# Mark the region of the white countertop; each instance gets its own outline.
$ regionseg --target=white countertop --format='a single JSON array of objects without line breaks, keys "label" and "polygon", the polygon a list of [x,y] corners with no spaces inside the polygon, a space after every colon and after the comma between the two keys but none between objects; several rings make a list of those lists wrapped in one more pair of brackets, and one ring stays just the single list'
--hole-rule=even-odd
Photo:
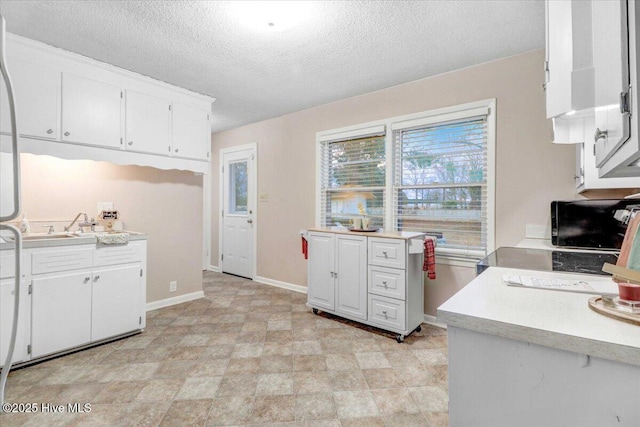
[{"label": "white countertop", "polygon": [[[107,232],[89,232],[79,235],[74,235],[74,237],[50,238],[31,240],[23,240],[22,245],[23,249],[45,247],[68,246],[87,244],[95,244],[97,240],[96,234],[103,234]],[[147,240],[147,234],[126,230],[120,232],[129,234],[129,241],[143,240]],[[8,242],[2,241],[0,244],[0,250],[10,250],[14,249],[15,245],[13,242]],[[56,233],[59,234],[66,234],[64,233]]]},{"label": "white countertop", "polygon": [[603,279],[597,276],[490,267],[437,309],[437,321],[448,325],[513,339],[640,366],[640,326],[629,324],[598,314],[588,307],[588,299],[595,295],[508,286],[503,282],[503,274],[524,275],[545,278],[590,279]]},{"label": "white countertop", "polygon": [[388,238],[407,239],[418,238],[423,239],[425,235],[424,233],[416,232],[394,231],[387,231],[380,229],[374,232],[365,232],[351,231],[347,228],[343,227],[319,227],[317,228],[309,228],[308,231],[321,232],[329,232],[341,234],[351,234],[375,237]]}]

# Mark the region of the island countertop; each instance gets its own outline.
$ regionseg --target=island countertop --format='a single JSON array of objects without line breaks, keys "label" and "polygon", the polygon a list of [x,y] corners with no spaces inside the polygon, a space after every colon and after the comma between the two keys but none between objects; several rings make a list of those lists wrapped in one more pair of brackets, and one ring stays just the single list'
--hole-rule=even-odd
[{"label": "island countertop", "polygon": [[509,274],[547,278],[558,278],[584,280],[602,280],[601,276],[535,271],[495,267],[490,267],[437,309],[437,320],[448,325],[511,339],[640,366],[640,326],[625,323],[596,313],[588,307],[588,300],[595,295],[578,293],[508,286],[503,281],[503,274]]},{"label": "island countertop", "polygon": [[345,227],[337,227],[316,227],[306,229],[312,232],[328,232],[342,234],[361,235],[371,237],[392,238],[409,240],[415,238],[424,239],[425,234],[418,232],[396,231],[385,231],[384,229],[380,229],[374,232],[352,231]]}]

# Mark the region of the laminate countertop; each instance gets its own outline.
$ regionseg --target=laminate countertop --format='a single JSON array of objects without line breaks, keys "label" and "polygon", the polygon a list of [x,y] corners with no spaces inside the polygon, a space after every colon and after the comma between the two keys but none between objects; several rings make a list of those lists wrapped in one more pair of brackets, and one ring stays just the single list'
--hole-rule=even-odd
[{"label": "laminate countertop", "polygon": [[588,307],[588,299],[596,295],[579,293],[509,286],[503,282],[503,275],[508,274],[546,278],[585,280],[603,280],[602,276],[537,271],[496,267],[490,267],[437,309],[437,322],[466,329],[502,337],[630,364],[640,366],[640,326],[625,323],[605,316],[595,312]]},{"label": "laminate countertop", "polygon": [[380,229],[374,232],[351,231],[347,228],[343,227],[319,227],[315,228],[309,228],[308,231],[315,232],[327,232],[343,234],[361,235],[371,237],[392,238],[409,240],[415,238],[424,239],[425,234],[418,232],[392,231],[385,231],[384,229]]},{"label": "laminate countertop", "polygon": [[[106,232],[88,232],[79,235],[71,233],[54,233],[54,236],[60,236],[58,237],[52,237],[42,233],[38,234],[45,236],[39,240],[35,235],[33,240],[23,240],[22,245],[23,249],[45,247],[68,246],[87,244],[97,244],[97,235],[102,234],[106,234]],[[120,232],[129,234],[129,241],[143,240],[147,240],[147,234],[131,231],[124,231]],[[9,250],[14,249],[15,245],[12,241],[0,241],[0,250]]]}]

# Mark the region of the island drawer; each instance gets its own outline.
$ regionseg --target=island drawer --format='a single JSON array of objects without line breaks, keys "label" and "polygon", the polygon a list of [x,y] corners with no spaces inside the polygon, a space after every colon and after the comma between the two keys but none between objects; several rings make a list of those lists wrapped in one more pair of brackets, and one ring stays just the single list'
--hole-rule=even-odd
[{"label": "island drawer", "polygon": [[406,326],[405,313],[405,302],[381,296],[373,295],[370,294],[368,307],[369,309],[369,321],[372,323],[391,330],[405,330]]},{"label": "island drawer", "polygon": [[405,268],[405,240],[401,239],[373,238],[368,238],[368,254],[369,264],[373,265],[396,268],[403,269]]},{"label": "island drawer", "polygon": [[406,291],[405,288],[405,270],[369,265],[369,291],[370,293],[397,299],[405,300]]}]

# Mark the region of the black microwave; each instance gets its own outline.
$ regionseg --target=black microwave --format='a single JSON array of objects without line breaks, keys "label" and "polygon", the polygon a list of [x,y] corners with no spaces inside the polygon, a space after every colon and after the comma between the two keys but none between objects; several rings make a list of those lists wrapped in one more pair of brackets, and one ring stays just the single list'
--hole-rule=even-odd
[{"label": "black microwave", "polygon": [[552,245],[557,246],[583,248],[620,250],[628,222],[630,212],[635,209],[640,209],[640,200],[626,199],[594,199],[592,200],[556,201],[551,202],[551,233]]}]

